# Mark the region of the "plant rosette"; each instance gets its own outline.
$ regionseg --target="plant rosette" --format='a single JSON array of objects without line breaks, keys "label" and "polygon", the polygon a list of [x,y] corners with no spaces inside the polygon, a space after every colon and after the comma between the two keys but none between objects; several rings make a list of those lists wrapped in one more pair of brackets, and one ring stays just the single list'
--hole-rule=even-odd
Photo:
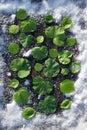
[{"label": "plant rosette", "polygon": [[37,37],[37,43],[43,43],[44,41],[44,36],[40,35]]},{"label": "plant rosette", "polygon": [[17,11],[16,15],[19,20],[25,20],[26,19],[28,15],[26,11],[24,9],[21,8]]},{"label": "plant rosette", "polygon": [[43,65],[39,63],[36,63],[34,67],[34,69],[38,72],[39,72],[43,69]]},{"label": "plant rosette", "polygon": [[11,25],[9,28],[9,33],[12,34],[17,34],[19,31],[19,26],[17,25]]},{"label": "plant rosette", "polygon": [[20,49],[19,50],[19,45],[16,43],[12,43],[14,42],[10,43],[9,42],[8,48],[8,52],[12,54],[18,54]]},{"label": "plant rosette", "polygon": [[11,83],[9,84],[11,88],[17,88],[19,85],[19,81],[17,79],[13,79],[9,82]]},{"label": "plant rosette", "polygon": [[52,15],[51,14],[47,14],[44,18],[45,23],[50,24],[54,22],[54,19]]},{"label": "plant rosette", "polygon": [[64,29],[68,29],[72,26],[73,22],[72,22],[71,18],[67,17],[65,18],[63,18],[62,21],[62,26]]},{"label": "plant rosette", "polygon": [[46,96],[45,99],[40,101],[39,104],[39,110],[43,113],[48,114],[46,115],[52,114],[56,111],[57,107],[57,102],[55,98],[56,97],[50,96]]}]

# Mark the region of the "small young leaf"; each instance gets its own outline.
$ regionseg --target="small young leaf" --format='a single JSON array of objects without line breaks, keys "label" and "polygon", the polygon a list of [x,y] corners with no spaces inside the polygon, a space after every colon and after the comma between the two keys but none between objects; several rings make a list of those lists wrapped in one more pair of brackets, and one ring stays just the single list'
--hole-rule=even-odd
[{"label": "small young leaf", "polygon": [[34,67],[34,69],[38,72],[40,72],[42,70],[43,66],[42,64],[38,63],[36,63]]},{"label": "small young leaf", "polygon": [[22,88],[20,89],[16,92],[13,94],[13,98],[17,104],[26,104],[27,103],[30,96],[30,95],[26,88]]},{"label": "small young leaf", "polygon": [[48,24],[50,24],[54,22],[54,19],[52,15],[51,14],[47,14],[44,18],[44,21]]},{"label": "small young leaf", "polygon": [[40,35],[40,36],[37,37],[37,43],[43,43],[44,39],[44,37]]},{"label": "small young leaf", "polygon": [[64,81],[60,83],[60,91],[64,93],[72,93],[74,90],[74,84],[72,80],[67,79],[65,80]]},{"label": "small young leaf", "polygon": [[16,15],[19,20],[23,20],[27,18],[28,14],[27,13],[24,9],[21,8],[17,11]]},{"label": "small young leaf", "polygon": [[51,96],[47,96],[46,98],[45,96],[45,99],[40,101],[39,104],[39,110],[44,113],[48,115],[51,114],[53,114],[56,110],[57,106],[57,102],[55,98],[56,97]]},{"label": "small young leaf", "polygon": [[58,56],[58,52],[57,49],[52,48],[52,49],[49,50],[49,55],[53,58],[57,57]]},{"label": "small young leaf", "polygon": [[67,68],[62,68],[61,73],[61,74],[66,75],[68,75],[69,71],[69,69]]},{"label": "small young leaf", "polygon": [[9,85],[11,86],[9,87],[16,88],[17,88],[19,84],[19,81],[17,79],[13,79],[11,80]]},{"label": "small young leaf", "polygon": [[26,108],[25,108],[22,113],[22,116],[27,120],[28,120],[34,117],[36,113],[34,109],[30,107]]},{"label": "small young leaf", "polygon": [[9,33],[13,34],[17,34],[19,31],[19,26],[15,25],[11,25],[9,28]]},{"label": "small young leaf", "polygon": [[62,27],[65,29],[67,29],[71,27],[73,23],[72,22],[71,18],[67,17],[65,18],[63,18],[62,21]]},{"label": "small young leaf", "polygon": [[23,78],[27,77],[30,73],[30,70],[22,70],[18,71],[18,76],[19,78]]},{"label": "small young leaf", "polygon": [[74,37],[70,37],[66,39],[68,40],[66,41],[68,46],[74,46],[76,42],[76,39]]},{"label": "small young leaf", "polygon": [[65,99],[60,105],[60,108],[63,109],[69,109],[71,106],[71,101],[69,99]]},{"label": "small young leaf", "polygon": [[11,42],[13,43],[9,43],[8,48],[8,52],[12,54],[16,54],[19,53],[19,45],[16,43],[15,43]]},{"label": "small young leaf", "polygon": [[72,62],[70,66],[70,69],[73,74],[77,73],[81,70],[81,66],[80,62],[76,61],[77,62]]}]

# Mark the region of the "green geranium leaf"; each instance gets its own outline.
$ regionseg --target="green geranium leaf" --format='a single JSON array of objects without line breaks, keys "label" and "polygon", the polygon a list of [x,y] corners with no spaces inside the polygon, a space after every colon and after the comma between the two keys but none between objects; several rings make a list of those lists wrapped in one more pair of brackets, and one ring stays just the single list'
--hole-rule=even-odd
[{"label": "green geranium leaf", "polygon": [[36,113],[34,109],[30,107],[26,108],[25,108],[22,113],[22,116],[27,120],[28,120],[34,117]]},{"label": "green geranium leaf", "polygon": [[64,32],[63,34],[61,34],[57,36],[53,39],[53,43],[58,46],[60,47],[64,45],[65,39],[66,37]]},{"label": "green geranium leaf", "polygon": [[30,74],[31,68],[31,67],[28,60],[24,58],[17,58],[13,60],[12,60],[10,65],[10,69],[13,71],[18,71],[18,75],[20,78],[24,78],[28,76]]},{"label": "green geranium leaf", "polygon": [[61,27],[57,26],[50,26],[46,28],[45,31],[45,35],[49,38],[55,38],[56,36],[64,34],[65,32]]},{"label": "green geranium leaf", "polygon": [[58,58],[60,63],[65,65],[70,63],[70,59],[73,55],[72,51],[66,50],[61,51],[63,52],[58,53]]},{"label": "green geranium leaf", "polygon": [[19,31],[19,26],[17,25],[11,25],[9,28],[9,33],[13,34],[17,34]]},{"label": "green geranium leaf", "polygon": [[50,58],[48,58],[45,62],[46,67],[43,72],[45,73],[43,74],[47,77],[51,78],[52,77],[56,77],[58,74],[60,70],[59,65],[54,59]]},{"label": "green geranium leaf", "polygon": [[25,10],[21,8],[17,11],[16,15],[19,20],[23,20],[27,18],[28,14],[27,14],[26,10]]},{"label": "green geranium leaf", "polygon": [[80,62],[76,61],[77,62],[72,62],[70,66],[70,69],[73,74],[77,73],[81,70],[81,66]]},{"label": "green geranium leaf", "polygon": [[48,24],[50,24],[54,22],[54,19],[52,15],[51,14],[47,14],[44,18],[44,21]]},{"label": "green geranium leaf", "polygon": [[65,29],[67,29],[71,27],[73,23],[72,22],[71,18],[67,17],[65,18],[63,18],[62,21],[62,27]]},{"label": "green geranium leaf", "polygon": [[57,106],[57,102],[55,98],[52,96],[48,96],[46,97],[45,98],[45,99],[40,101],[39,104],[39,110],[44,113],[48,115],[51,114],[53,114],[56,110]]},{"label": "green geranium leaf", "polygon": [[17,104],[26,104],[27,103],[30,96],[30,95],[26,88],[22,88],[20,89],[16,92],[13,94],[13,98]]},{"label": "green geranium leaf", "polygon": [[23,33],[21,33],[19,37],[20,41],[20,42],[24,48],[25,47],[26,47],[32,44],[34,40],[34,39],[33,35],[27,35]]},{"label": "green geranium leaf", "polygon": [[37,37],[37,43],[43,43],[44,39],[44,36],[41,36],[41,35]]},{"label": "green geranium leaf", "polygon": [[35,78],[34,76],[33,83],[33,88],[35,92],[36,93],[42,95],[49,94],[53,89],[52,85],[49,81],[45,81],[42,77],[38,76],[36,76]]},{"label": "green geranium leaf", "polygon": [[74,37],[70,37],[66,39],[68,40],[66,41],[68,46],[74,46],[76,42],[76,39]]},{"label": "green geranium leaf", "polygon": [[15,43],[11,42],[13,43],[9,43],[8,48],[8,52],[12,54],[16,54],[19,53],[19,45],[16,43]]},{"label": "green geranium leaf", "polygon": [[72,93],[74,90],[74,84],[72,80],[67,79],[65,80],[64,81],[60,83],[60,91],[64,93]]},{"label": "green geranium leaf", "polygon": [[17,79],[13,79],[11,80],[9,85],[11,86],[9,87],[16,88],[17,88],[19,84],[19,81]]},{"label": "green geranium leaf", "polygon": [[71,101],[69,99],[65,99],[60,105],[60,108],[63,109],[69,109],[71,106]]},{"label": "green geranium leaf", "polygon": [[67,68],[62,68],[61,73],[61,74],[66,75],[68,75],[69,71],[69,69]]},{"label": "green geranium leaf", "polygon": [[41,46],[43,47],[34,47],[32,50],[32,55],[35,59],[40,60],[41,60],[47,57],[48,53],[47,47],[45,46]]},{"label": "green geranium leaf", "polygon": [[24,21],[21,23],[21,27],[23,31],[23,32],[27,33],[34,32],[36,30],[37,26],[36,20],[34,18],[30,18],[29,20]]},{"label": "green geranium leaf", "polygon": [[49,55],[53,58],[57,57],[58,56],[58,52],[57,49],[52,48],[52,49],[49,50]]},{"label": "green geranium leaf", "polygon": [[34,69],[38,72],[39,72],[43,69],[43,65],[39,63],[36,63],[34,67]]}]

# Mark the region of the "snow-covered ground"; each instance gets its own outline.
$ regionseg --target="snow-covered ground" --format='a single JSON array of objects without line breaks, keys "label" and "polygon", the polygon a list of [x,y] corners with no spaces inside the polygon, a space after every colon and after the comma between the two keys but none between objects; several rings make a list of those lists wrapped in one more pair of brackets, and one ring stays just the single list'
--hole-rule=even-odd
[{"label": "snow-covered ground", "polygon": [[[28,12],[29,14],[31,13],[35,15],[41,14],[43,15],[47,13],[48,12],[52,12],[56,21],[59,21],[62,17],[63,16],[68,16],[72,17],[73,21],[73,26],[71,30],[74,34],[78,42],[78,46],[80,53],[78,57],[76,58],[81,61],[82,67],[81,72],[79,73],[77,81],[75,83],[75,92],[72,94],[73,100],[71,109],[65,111],[60,115],[52,115],[48,116],[48,117],[42,114],[38,113],[37,114],[35,118],[29,121],[24,120],[21,116],[21,111],[20,109],[14,101],[7,105],[6,109],[4,111],[3,108],[2,103],[0,103],[0,126],[2,129],[0,128],[0,130],[17,130],[27,130],[35,130],[33,129],[40,130],[87,130],[87,0],[44,0],[40,3],[31,3],[30,0],[24,0],[18,1],[20,0],[15,0],[11,2],[11,0],[0,0],[0,11],[1,13],[12,14],[17,10],[17,8],[21,7],[25,8]],[[0,102],[1,102],[3,94],[3,67],[4,65],[2,57],[0,57]],[[3,35],[0,34],[0,54],[2,53],[4,48],[2,47],[7,43],[5,43]]]}]

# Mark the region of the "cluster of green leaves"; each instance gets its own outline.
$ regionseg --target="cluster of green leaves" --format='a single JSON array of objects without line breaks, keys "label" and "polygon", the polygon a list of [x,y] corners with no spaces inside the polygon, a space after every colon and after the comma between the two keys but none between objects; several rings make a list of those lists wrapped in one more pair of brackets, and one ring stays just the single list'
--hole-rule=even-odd
[{"label": "cluster of green leaves", "polygon": [[[41,99],[38,104],[38,107],[40,111],[48,115],[53,113],[57,111],[57,106],[61,105],[60,106],[61,109],[67,109],[71,107],[71,101],[68,99],[66,99],[59,104],[55,97],[50,95],[54,88],[53,84],[51,83],[51,79],[58,76],[58,74],[62,74],[64,76],[68,75],[70,71],[70,73],[75,74],[79,72],[81,68],[81,64],[77,61],[73,61],[72,63],[73,52],[72,51],[63,49],[62,51],[58,51],[61,50],[58,48],[64,48],[64,46],[73,47],[76,43],[76,39],[73,37],[68,37],[66,31],[71,27],[73,23],[71,19],[72,18],[67,17],[62,19],[61,25],[55,25],[52,23],[56,22],[51,14],[46,14],[48,15],[44,16],[44,21],[47,26],[45,29],[44,34],[40,34],[36,37],[35,38],[33,34],[37,31],[37,24],[36,19],[32,17],[28,19],[28,15],[27,12],[23,9],[21,8],[17,11],[16,16],[19,21],[19,25],[14,24],[9,27],[9,33],[13,35],[15,35],[19,34],[18,39],[19,43],[15,43],[13,42],[9,43],[8,48],[8,52],[14,56],[20,53],[20,43],[24,48],[28,48],[31,47],[36,41],[36,45],[32,48],[32,58],[36,61],[34,65],[34,66],[31,67],[30,64],[29,59],[25,58],[17,57],[11,61],[10,66],[10,70],[13,72],[17,72],[18,78],[25,78],[31,74],[32,72],[32,67],[33,67],[35,72],[36,71],[38,74],[42,73],[42,77],[41,75],[33,77],[32,85],[33,85],[32,89],[35,94],[41,95],[44,97],[42,101]],[[28,103],[30,97],[30,93],[28,91],[25,87],[22,87],[13,94],[13,98],[17,104],[24,104]],[[60,91],[65,94],[71,93],[75,90],[73,81],[69,79],[66,79],[60,83]],[[30,119],[35,116],[36,113],[34,109],[30,107],[23,109],[22,116],[26,119]],[[16,79],[11,79],[9,85],[10,87],[15,89],[19,87],[20,86],[20,82]],[[47,43],[45,43],[45,38],[47,39],[51,39],[53,48],[48,49]],[[67,65],[69,66],[67,68],[66,64]]]}]

